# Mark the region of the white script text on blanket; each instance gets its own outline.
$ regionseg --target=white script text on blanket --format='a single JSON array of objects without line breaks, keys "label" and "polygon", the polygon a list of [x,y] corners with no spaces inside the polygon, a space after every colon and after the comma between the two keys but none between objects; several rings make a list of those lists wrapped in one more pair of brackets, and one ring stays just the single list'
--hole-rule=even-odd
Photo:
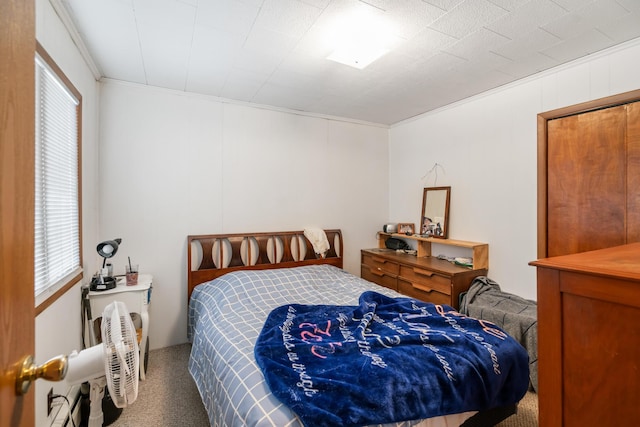
[{"label": "white script text on blanket", "polygon": [[392,298],[369,290],[361,295],[358,306],[314,305],[287,304],[271,312],[255,345],[255,357],[272,392],[298,415],[306,426],[359,426],[426,418],[474,410],[482,410],[517,403],[528,389],[528,355],[522,346],[493,323],[467,317],[444,305],[436,305],[408,298]]}]

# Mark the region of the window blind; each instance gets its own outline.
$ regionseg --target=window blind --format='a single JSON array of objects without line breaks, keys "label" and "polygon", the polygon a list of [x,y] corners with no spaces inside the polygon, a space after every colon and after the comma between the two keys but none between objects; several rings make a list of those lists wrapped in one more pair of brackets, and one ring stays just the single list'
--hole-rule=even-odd
[{"label": "window blind", "polygon": [[51,287],[55,288],[69,277],[80,271],[79,177],[78,168],[79,157],[78,136],[78,108],[79,102],[58,77],[40,57],[36,55],[36,139],[35,180],[35,290],[36,297]]}]

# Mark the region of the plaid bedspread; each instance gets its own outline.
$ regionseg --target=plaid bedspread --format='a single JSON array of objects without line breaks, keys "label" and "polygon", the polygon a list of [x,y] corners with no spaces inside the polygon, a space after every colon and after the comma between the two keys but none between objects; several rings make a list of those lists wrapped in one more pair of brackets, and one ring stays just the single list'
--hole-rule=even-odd
[{"label": "plaid bedspread", "polygon": [[[269,313],[277,307],[293,303],[315,305],[322,304],[355,305],[363,291],[372,290],[395,298],[401,294],[371,283],[332,266],[319,265],[295,268],[257,271],[241,271],[228,274],[195,288],[189,305],[188,333],[192,346],[189,370],[198,388],[212,426],[302,426],[300,419],[271,393],[254,358],[254,345]],[[418,420],[389,425],[406,427],[417,425]],[[459,414],[457,426],[475,412]]]}]

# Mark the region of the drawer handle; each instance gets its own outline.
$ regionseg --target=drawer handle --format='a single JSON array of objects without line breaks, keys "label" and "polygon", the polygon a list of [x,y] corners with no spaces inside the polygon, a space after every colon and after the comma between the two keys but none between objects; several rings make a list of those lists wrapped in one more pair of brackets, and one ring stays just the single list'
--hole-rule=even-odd
[{"label": "drawer handle", "polygon": [[421,275],[430,277],[434,274],[432,271],[424,270],[416,268],[413,268],[414,273]]},{"label": "drawer handle", "polygon": [[379,258],[374,256],[373,258],[372,256],[372,261],[376,262],[377,263],[385,263],[388,261],[382,258]]},{"label": "drawer handle", "polygon": [[386,274],[379,268],[375,270],[371,269],[370,268],[370,272],[374,275],[381,277],[382,277]]},{"label": "drawer handle", "polygon": [[429,293],[433,291],[433,289],[423,285],[415,283],[411,283],[412,287],[419,290],[424,292]]}]

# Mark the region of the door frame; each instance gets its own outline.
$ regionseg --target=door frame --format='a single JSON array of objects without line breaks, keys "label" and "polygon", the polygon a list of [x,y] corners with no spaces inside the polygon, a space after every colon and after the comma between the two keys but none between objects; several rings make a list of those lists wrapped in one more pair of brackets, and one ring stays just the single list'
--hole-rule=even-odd
[{"label": "door frame", "polygon": [[547,258],[548,230],[547,216],[548,212],[547,200],[548,194],[547,166],[548,146],[548,121],[560,118],[596,110],[630,103],[640,101],[640,89],[639,89],[586,102],[541,113],[537,115],[537,255],[538,259]]}]

